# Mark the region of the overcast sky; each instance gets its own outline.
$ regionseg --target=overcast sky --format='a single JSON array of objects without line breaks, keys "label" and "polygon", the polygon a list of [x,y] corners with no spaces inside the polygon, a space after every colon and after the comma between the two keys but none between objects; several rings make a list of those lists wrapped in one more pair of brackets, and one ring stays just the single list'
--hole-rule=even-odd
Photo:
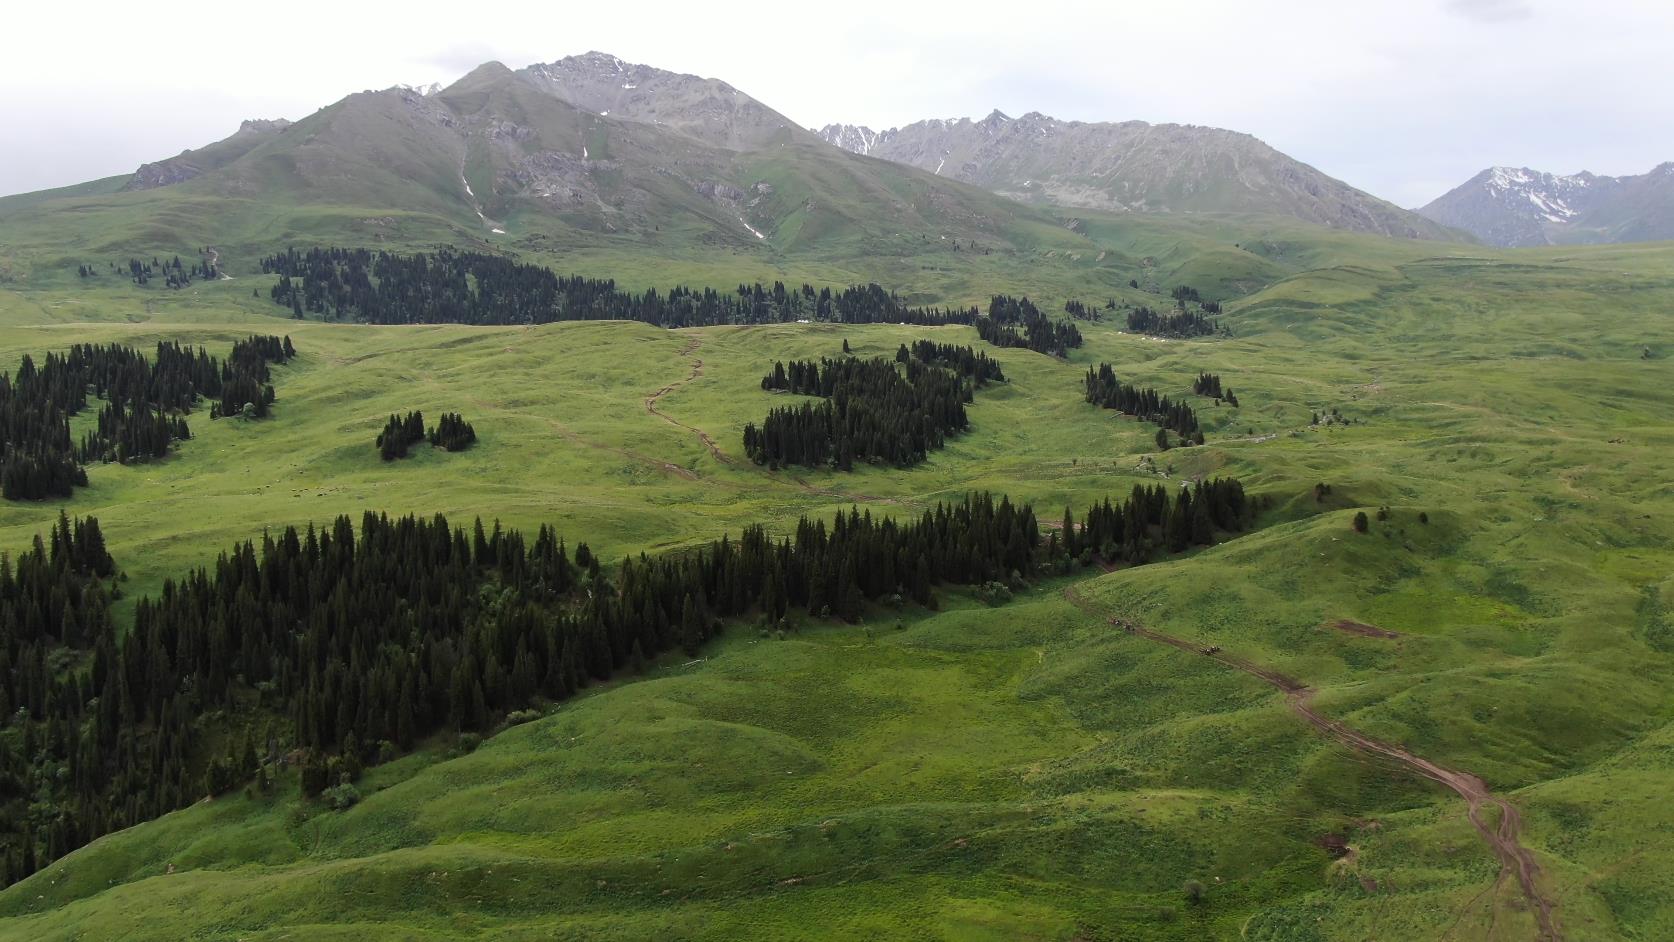
[{"label": "overcast sky", "polygon": [[723,79],[807,126],[841,121],[883,128],[925,118],[1039,111],[1064,119],[1171,121],[1244,130],[1346,182],[1407,207],[1424,203],[1489,165],[1509,164],[1559,172],[1639,173],[1674,156],[1674,4],[1666,0],[1205,0],[914,4],[857,0],[803,6],[781,2],[408,2],[377,11],[370,3],[291,1],[253,5],[14,4],[0,26],[0,195],[104,177],[227,136],[247,117],[300,117],[351,92],[402,83],[448,82],[489,58],[516,67],[595,49],[629,60]]}]

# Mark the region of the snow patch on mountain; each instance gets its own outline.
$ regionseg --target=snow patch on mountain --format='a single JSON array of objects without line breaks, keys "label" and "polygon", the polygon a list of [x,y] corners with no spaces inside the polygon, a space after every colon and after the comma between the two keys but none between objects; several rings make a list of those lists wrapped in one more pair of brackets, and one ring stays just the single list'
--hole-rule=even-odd
[{"label": "snow patch on mountain", "polygon": [[1641,176],[1603,176],[1584,171],[1573,174],[1556,174],[1520,167],[1492,166],[1419,210],[1432,220],[1467,231],[1492,245],[1514,247],[1585,242],[1639,241],[1666,238],[1674,229],[1674,219],[1669,219],[1669,178],[1674,175],[1674,163],[1666,163]]},{"label": "snow patch on mountain", "polygon": [[883,139],[894,131],[878,132],[866,126],[839,124],[834,123],[818,129],[810,129],[828,143],[848,151],[868,156]]},{"label": "snow patch on mountain", "polygon": [[1532,212],[1546,222],[1562,223],[1579,216],[1581,211],[1572,203],[1578,198],[1585,198],[1595,178],[1589,174],[1563,175],[1533,171],[1527,168],[1493,167],[1488,172],[1483,184],[1492,200],[1513,213],[1523,215]]}]

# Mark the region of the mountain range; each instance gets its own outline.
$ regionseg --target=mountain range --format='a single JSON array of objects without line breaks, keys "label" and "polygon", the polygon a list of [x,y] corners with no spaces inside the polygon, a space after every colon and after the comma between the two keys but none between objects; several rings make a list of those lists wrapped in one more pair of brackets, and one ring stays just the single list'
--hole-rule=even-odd
[{"label": "mountain range", "polygon": [[863,126],[830,124],[818,132],[827,142],[850,151],[902,163],[989,189],[1020,201],[1099,210],[1174,213],[1238,213],[1283,215],[1330,227],[1404,238],[1457,239],[1458,235],[1433,222],[1352,187],[1282,153],[1250,135],[1216,128],[1131,121],[1117,123],[1062,121],[1033,111],[1015,119],[996,110],[983,119],[927,120],[879,132]]},{"label": "mountain range", "polygon": [[[227,139],[142,166],[134,174],[0,200],[0,222],[29,242],[64,232],[54,248],[143,248],[162,243],[260,248],[290,232],[350,243],[520,239],[526,247],[662,246],[665,257],[689,251],[737,252],[760,246],[829,258],[902,253],[932,241],[997,248],[1065,246],[1076,238],[1052,215],[970,186],[895,164],[850,155],[725,82],[635,65],[600,52],[514,70],[490,61],[443,88],[404,86],[354,93],[297,121],[247,121]],[[89,245],[69,228],[66,202],[102,241]]]},{"label": "mountain range", "polygon": [[31,234],[51,231],[65,219],[59,199],[75,199],[78,219],[95,225],[109,247],[158,240],[166,223],[171,240],[187,244],[266,244],[279,218],[296,231],[347,241],[518,240],[551,248],[615,240],[683,250],[801,252],[823,258],[901,256],[934,244],[1035,252],[1084,250],[1064,209],[1281,216],[1345,230],[1408,238],[1462,239],[1455,231],[1367,195],[1240,133],[1190,126],[1059,122],[1038,114],[919,124],[878,134],[834,125],[815,133],[724,81],[672,72],[593,52],[515,70],[490,61],[445,87],[400,85],[350,95],[299,120],[247,121],[227,139],[141,166],[134,174],[0,200],[0,221]]},{"label": "mountain range", "polygon": [[1231,214],[1290,218],[1341,230],[1395,237],[1515,246],[1674,239],[1674,162],[1639,176],[1562,175],[1493,167],[1420,209],[1408,211],[1339,181],[1245,133],[1196,125],[1063,121],[1038,113],[919,121],[883,131],[846,123],[810,130],[724,81],[676,73],[591,52],[514,70],[490,61],[448,86],[400,86],[353,94],[298,121],[251,119],[225,140],[140,166],[133,174],[0,200],[0,219],[11,222],[67,198],[104,197],[83,215],[157,207],[138,194],[170,191],[168,216],[192,242],[218,241],[247,221],[227,199],[282,205],[292,214],[306,207],[354,208],[338,227],[357,239],[394,227],[418,236],[548,238],[571,244],[601,238],[829,253],[836,248],[856,257],[928,241],[1007,248],[1057,246],[1069,210],[1185,216]]},{"label": "mountain range", "polygon": [[1561,175],[1524,168],[1491,167],[1418,210],[1426,218],[1467,232],[1486,243],[1507,248],[1557,244],[1630,242],[1674,239],[1674,163],[1669,161],[1642,175],[1604,176],[1585,172]]}]

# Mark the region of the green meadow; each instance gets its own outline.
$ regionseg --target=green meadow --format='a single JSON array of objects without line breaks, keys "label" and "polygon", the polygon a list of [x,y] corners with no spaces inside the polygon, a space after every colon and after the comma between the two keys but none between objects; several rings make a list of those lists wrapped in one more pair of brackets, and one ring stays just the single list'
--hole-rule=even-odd
[{"label": "green meadow", "polygon": [[[1047,576],[999,608],[946,592],[939,610],[872,608],[859,626],[804,619],[782,637],[736,623],[697,660],[671,655],[488,738],[472,751],[446,736],[367,773],[359,805],[339,813],[300,799],[292,778],[272,798],[234,793],[103,838],[0,893],[0,939],[778,939],[1305,940],[1537,938],[1535,910],[1468,821],[1460,797],[1389,759],[1343,746],[1299,718],[1282,693],[1225,663],[1112,627],[1120,617],[1307,683],[1320,713],[1447,768],[1471,772],[1514,805],[1565,940],[1674,937],[1674,695],[1674,245],[1507,251],[1347,236],[1274,221],[1088,217],[1021,250],[987,258],[913,250],[862,272],[863,245],[848,262],[682,247],[661,262],[606,243],[574,254],[536,246],[529,257],[636,286],[877,279],[924,303],[975,303],[993,292],[1028,293],[1056,313],[1067,299],[1166,304],[1168,288],[1187,283],[1224,298],[1232,337],[1168,342],[1124,333],[1118,310],[1064,360],[992,347],[1010,382],[977,391],[969,430],[918,467],[767,471],[743,458],[740,430],[786,398],[758,388],[772,361],[855,353],[886,356],[918,337],[982,346],[972,328],[795,324],[668,331],[633,322],[563,323],[529,328],[383,327],[293,320],[269,301],[252,252],[223,251],[230,279],[177,291],[74,278],[75,240],[0,256],[0,365],[86,341],[201,343],[218,356],[248,333],[290,334],[301,355],[275,371],[275,415],[262,422],[189,416],[194,437],[160,463],[91,466],[90,485],[63,503],[0,503],[0,548],[20,550],[63,511],[98,517],[125,580],[122,606],[265,530],[376,511],[555,526],[610,560],[690,546],[760,521],[777,533],[848,507],[901,516],[978,489],[1032,502],[1043,521],[1143,485],[1233,474],[1269,502],[1255,531],[1165,563]],[[1097,364],[1197,407],[1208,444],[1158,453],[1151,427],[1083,403],[1080,377]],[[462,411],[480,436],[473,449],[381,463],[372,441],[390,413]],[[1239,409],[1189,394],[1204,369],[1238,391]],[[1379,628],[1378,636],[1330,628],[1341,619]]]}]

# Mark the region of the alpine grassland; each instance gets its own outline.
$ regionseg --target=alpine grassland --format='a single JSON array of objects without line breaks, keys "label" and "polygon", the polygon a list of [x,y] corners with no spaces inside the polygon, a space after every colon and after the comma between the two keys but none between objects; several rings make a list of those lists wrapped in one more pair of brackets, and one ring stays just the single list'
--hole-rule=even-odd
[{"label": "alpine grassland", "polygon": [[[189,414],[192,436],[157,462],[94,465],[68,500],[0,502],[0,548],[19,554],[65,514],[97,517],[119,571],[115,618],[238,542],[369,510],[556,530],[605,561],[686,550],[759,522],[777,536],[849,508],[905,521],[976,490],[1030,503],[1045,525],[1145,486],[1236,476],[1261,503],[1254,530],[1138,568],[1054,561],[1004,601],[943,588],[937,607],[871,603],[856,624],[795,611],[783,627],[735,619],[694,657],[675,650],[481,738],[443,733],[366,771],[345,811],[302,796],[292,769],[269,791],[241,788],[92,841],[0,893],[0,939],[1023,939],[1064,940],[1661,939],[1674,937],[1674,486],[1674,244],[1523,250],[1383,239],[1233,215],[1170,219],[1018,209],[1001,250],[840,228],[841,214],[787,215],[789,229],[731,244],[671,231],[660,246],[601,237],[573,247],[516,224],[493,244],[540,263],[634,287],[882,283],[917,304],[982,304],[993,294],[1027,295],[1056,318],[1068,302],[1115,303],[1064,359],[982,343],[974,328],[796,323],[669,330],[634,322],[394,327],[295,318],[271,300],[255,259],[290,245],[374,245],[387,212],[276,206],[221,226],[172,190],[134,196],[94,187],[51,204],[0,206],[0,370],[81,343],[180,341],[219,356],[248,334],[289,335],[299,355],[273,367],[273,415],[260,421]],[[968,429],[916,465],[769,469],[744,456],[742,428],[797,397],[760,388],[774,361],[882,355],[920,339],[976,347],[1000,362],[1007,380],[975,390]],[[1158,450],[1155,426],[1085,402],[1081,378],[1100,363],[1195,409],[1206,444]],[[1222,301],[1224,336],[1169,341],[1125,332],[1124,306],[1166,307],[1181,284]],[[172,290],[75,272],[135,255],[190,255],[209,242],[226,277]],[[373,441],[392,413],[463,414],[478,440],[459,453],[419,445],[406,460],[382,461]],[[440,223],[404,229],[409,250],[483,235]],[[1238,408],[1191,392],[1206,370],[1237,391]],[[836,166],[819,192],[873,200]],[[797,178],[754,167],[794,204]],[[206,737],[244,722],[237,714],[203,717]]]}]

